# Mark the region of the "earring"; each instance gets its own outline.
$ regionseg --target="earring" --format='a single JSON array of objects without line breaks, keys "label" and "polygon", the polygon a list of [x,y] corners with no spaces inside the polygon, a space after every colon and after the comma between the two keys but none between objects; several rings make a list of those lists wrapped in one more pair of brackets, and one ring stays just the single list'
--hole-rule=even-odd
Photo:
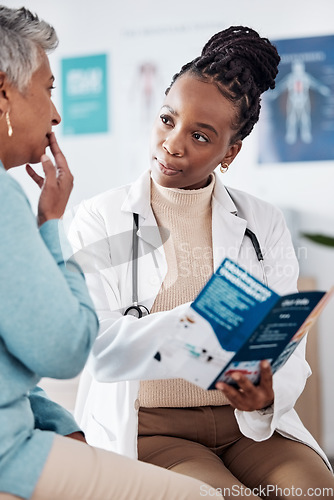
[{"label": "earring", "polygon": [[9,112],[7,110],[5,117],[6,117],[6,121],[8,129],[8,135],[10,138],[13,134],[13,130],[11,125],[9,116]]},{"label": "earring", "polygon": [[227,172],[229,168],[229,164],[226,162],[222,162],[224,163],[221,163],[220,167],[220,171],[223,173],[226,173]]}]

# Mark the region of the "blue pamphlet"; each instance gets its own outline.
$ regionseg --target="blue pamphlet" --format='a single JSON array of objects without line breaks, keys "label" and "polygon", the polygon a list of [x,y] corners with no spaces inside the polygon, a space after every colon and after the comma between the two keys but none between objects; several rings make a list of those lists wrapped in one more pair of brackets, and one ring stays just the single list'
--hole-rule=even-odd
[{"label": "blue pamphlet", "polygon": [[[259,382],[260,361],[265,359],[269,361],[274,373],[285,363],[314,322],[334,292],[333,287],[329,292],[317,291],[309,291],[280,296],[251,275],[230,259],[225,259],[191,305],[187,314],[180,318],[180,333],[162,354],[174,359],[174,376],[179,376],[206,389],[214,389],[217,381],[222,381],[234,385],[231,374],[236,371],[244,373],[255,385]],[[211,326],[202,330],[202,335],[193,327],[202,325]]]}]

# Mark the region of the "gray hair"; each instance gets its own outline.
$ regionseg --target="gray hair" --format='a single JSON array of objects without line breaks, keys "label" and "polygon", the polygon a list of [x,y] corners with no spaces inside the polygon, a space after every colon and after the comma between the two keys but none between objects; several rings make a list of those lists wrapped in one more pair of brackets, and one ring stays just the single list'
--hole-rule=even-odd
[{"label": "gray hair", "polygon": [[24,90],[31,79],[32,75],[39,67],[41,51],[49,53],[57,47],[58,43],[58,38],[53,27],[25,8],[14,9],[2,6],[0,6],[0,71],[4,72],[11,84],[15,85],[20,91]]}]

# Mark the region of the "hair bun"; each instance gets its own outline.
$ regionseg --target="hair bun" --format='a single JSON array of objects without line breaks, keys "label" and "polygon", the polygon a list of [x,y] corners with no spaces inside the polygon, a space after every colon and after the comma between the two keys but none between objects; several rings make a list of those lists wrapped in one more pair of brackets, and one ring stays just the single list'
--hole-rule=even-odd
[{"label": "hair bun", "polygon": [[242,26],[233,26],[212,36],[202,49],[201,55],[183,66],[179,73],[175,74],[170,86],[166,91],[166,95],[178,78],[188,72],[196,77],[208,83],[214,83],[224,97],[233,103],[235,111],[234,124],[235,133],[233,140],[242,140],[249,135],[258,119],[261,107],[261,94],[269,88],[275,88],[275,78],[278,72],[278,66],[280,59],[276,49],[267,38],[263,38],[253,29]]},{"label": "hair bun", "polygon": [[269,88],[275,88],[275,78],[278,72],[278,66],[280,59],[276,49],[267,38],[261,38],[259,34],[254,30],[250,28],[241,26],[232,26],[229,28],[217,33],[207,42],[203,48],[201,56],[207,62],[210,58],[212,63],[221,64],[230,68],[224,76],[228,79],[232,79],[239,73],[241,81],[245,82],[251,75],[261,94]]}]

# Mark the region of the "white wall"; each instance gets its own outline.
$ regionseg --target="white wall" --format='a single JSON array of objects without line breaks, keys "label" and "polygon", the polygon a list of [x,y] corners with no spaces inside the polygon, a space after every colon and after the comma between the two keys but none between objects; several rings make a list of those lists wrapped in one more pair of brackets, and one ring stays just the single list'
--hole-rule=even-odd
[{"label": "white wall", "polygon": [[[161,88],[165,87],[180,65],[196,56],[204,43],[213,33],[231,25],[243,24],[255,28],[264,36],[274,39],[334,34],[334,5],[332,0],[281,0],[275,3],[264,0],[239,0],[232,2],[224,0],[189,1],[171,0],[124,0],[120,2],[101,0],[92,3],[81,0],[26,0],[24,4],[54,25],[60,38],[60,46],[50,59],[56,79],[56,87],[61,85],[60,62],[62,57],[100,53],[108,53],[110,58],[110,102],[111,132],[95,136],[61,136],[61,128],[58,137],[75,177],[75,186],[71,200],[72,205],[103,190],[132,180],[147,164],[148,125],[135,121],[133,105],[129,100],[129,90],[134,80],[133,70],[135,63],[147,57],[159,62],[161,69]],[[333,250],[322,248],[299,239],[298,233],[300,229],[334,234],[334,198],[333,194],[334,176],[334,161],[327,162],[264,166],[257,166],[258,136],[256,128],[251,136],[245,140],[242,150],[225,178],[227,184],[241,188],[281,206],[285,211],[297,244],[307,246],[307,258],[300,263],[303,274],[315,277],[320,288],[327,288],[334,283]],[[334,350],[334,303],[327,307],[319,322],[323,402],[324,446],[327,452],[334,457],[334,431],[330,422],[334,413],[333,380],[331,357]],[[38,195],[37,188],[24,178],[24,173],[18,171],[13,174],[24,184],[35,208]],[[2,0],[2,4],[14,7],[22,6],[22,0]],[[55,92],[55,103],[60,106],[60,87]]]}]

